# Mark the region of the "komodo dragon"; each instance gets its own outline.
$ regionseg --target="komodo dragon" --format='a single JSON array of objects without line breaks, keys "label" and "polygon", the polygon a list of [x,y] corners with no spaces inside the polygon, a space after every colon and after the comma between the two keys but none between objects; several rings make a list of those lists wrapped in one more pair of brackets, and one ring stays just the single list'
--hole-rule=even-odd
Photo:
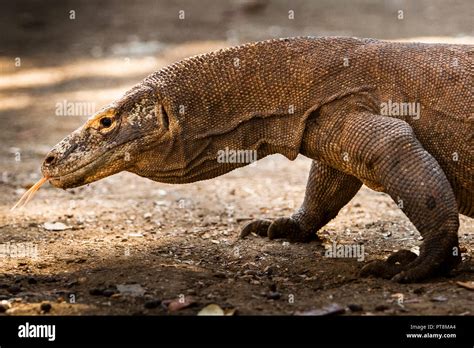
[{"label": "komodo dragon", "polygon": [[166,67],[152,74],[92,117],[82,126],[56,145],[47,156],[42,167],[43,174],[55,187],[66,188],[81,186],[122,171],[128,171],[159,182],[170,183],[187,183],[213,178],[246,164],[216,161],[218,151],[226,148],[256,151],[259,159],[278,152],[293,161],[299,153],[313,160],[303,204],[291,217],[250,222],[242,231],[242,236],[254,231],[258,235],[304,242],[317,238],[316,232],[336,216],[358,191],[362,184],[391,196],[424,238],[419,256],[402,249],[384,261],[374,261],[363,268],[361,274],[389,278],[401,282],[413,282],[447,272],[461,261],[458,242],[459,213],[474,218],[473,105],[473,67],[474,45],[457,45],[385,42],[376,40],[335,37],[323,38],[304,37],[256,42],[192,57]]}]

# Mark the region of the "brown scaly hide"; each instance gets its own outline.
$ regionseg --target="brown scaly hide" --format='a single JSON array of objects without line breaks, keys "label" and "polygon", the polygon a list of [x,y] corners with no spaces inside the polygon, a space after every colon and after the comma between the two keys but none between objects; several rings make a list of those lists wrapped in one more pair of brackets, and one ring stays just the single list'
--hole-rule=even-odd
[{"label": "brown scaly hide", "polygon": [[[193,57],[164,68],[145,79],[143,83],[156,89],[160,99],[170,116],[178,119],[180,136],[185,147],[183,155],[188,158],[195,157],[195,142],[204,139],[216,139],[223,135],[225,140],[222,145],[237,149],[251,147],[258,143],[267,145],[292,160],[298,155],[305,127],[305,122],[311,112],[328,102],[349,94],[373,88],[373,86],[346,78],[347,69],[343,65],[343,58],[363,47],[367,40],[349,39],[318,39],[296,38],[253,43]],[[247,123],[253,124],[248,129],[244,128]]]},{"label": "brown scaly hide", "polygon": [[[183,148],[175,153],[177,162],[189,162],[196,157],[196,145],[205,138],[218,142],[219,136],[225,136],[220,148],[227,146],[237,149],[260,148],[259,159],[270,153],[278,152],[293,160],[299,152],[306,122],[311,112],[334,100],[368,91],[367,105],[373,113],[379,113],[380,103],[387,101],[420,103],[423,117],[418,120],[403,116],[397,117],[409,123],[424,146],[445,166],[452,183],[472,192],[472,148],[472,137],[474,132],[472,110],[472,46],[389,43],[367,39],[337,38],[294,38],[253,43],[193,57],[169,66],[146,78],[142,83],[155,89],[169,115],[177,119],[179,136]],[[454,166],[451,159],[454,153],[460,154],[459,161]],[[451,141],[454,134],[465,140],[456,142]],[[250,120],[259,126],[244,127]],[[265,144],[271,149],[261,147]]]}]

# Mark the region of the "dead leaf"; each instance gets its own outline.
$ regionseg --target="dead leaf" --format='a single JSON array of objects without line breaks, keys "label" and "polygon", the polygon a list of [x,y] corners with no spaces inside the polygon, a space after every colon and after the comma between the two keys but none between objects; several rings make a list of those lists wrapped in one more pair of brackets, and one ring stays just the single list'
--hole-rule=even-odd
[{"label": "dead leaf", "polygon": [[459,281],[456,283],[460,286],[470,290],[474,290],[474,281],[463,282]]},{"label": "dead leaf", "polygon": [[188,307],[196,303],[195,300],[190,297],[185,297],[177,299],[176,299],[169,302],[167,307],[170,312],[174,312]]},{"label": "dead leaf", "polygon": [[227,316],[234,316],[237,310],[236,308],[228,308],[224,310],[224,315]]},{"label": "dead leaf", "polygon": [[225,312],[224,311],[219,305],[215,304],[209,304],[198,312],[197,316],[221,316],[225,315]]}]

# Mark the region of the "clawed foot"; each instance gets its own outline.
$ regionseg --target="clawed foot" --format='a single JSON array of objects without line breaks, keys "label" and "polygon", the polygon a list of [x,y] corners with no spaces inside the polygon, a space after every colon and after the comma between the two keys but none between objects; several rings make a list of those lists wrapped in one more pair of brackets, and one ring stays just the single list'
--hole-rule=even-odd
[{"label": "clawed foot", "polygon": [[409,283],[419,281],[435,275],[445,275],[461,261],[460,255],[450,256],[442,263],[434,266],[430,259],[420,257],[413,253],[407,250],[400,250],[393,254],[385,261],[376,260],[364,266],[360,272],[360,276],[364,277],[371,276],[392,280],[401,283]]},{"label": "clawed foot", "polygon": [[267,220],[255,220],[245,225],[241,232],[240,237],[243,238],[253,233],[263,237],[267,237],[270,239],[278,239],[282,238],[287,239],[292,242],[308,242],[318,240],[318,235],[314,232],[306,232],[301,229],[297,221],[292,218],[279,218],[273,221]]},{"label": "clawed foot", "polygon": [[400,250],[388,257],[386,261],[376,260],[371,262],[364,266],[360,272],[360,276],[365,277],[371,276],[381,278],[387,279],[391,279],[405,270],[409,264],[417,258],[416,254],[410,251],[406,250]]}]

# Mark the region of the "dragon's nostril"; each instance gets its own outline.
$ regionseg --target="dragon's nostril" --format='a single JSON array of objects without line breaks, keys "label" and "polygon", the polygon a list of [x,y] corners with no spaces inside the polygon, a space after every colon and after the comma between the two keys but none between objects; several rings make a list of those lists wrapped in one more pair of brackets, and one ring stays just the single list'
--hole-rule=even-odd
[{"label": "dragon's nostril", "polygon": [[45,164],[49,165],[52,164],[55,159],[55,156],[51,155],[49,156],[45,159]]}]

